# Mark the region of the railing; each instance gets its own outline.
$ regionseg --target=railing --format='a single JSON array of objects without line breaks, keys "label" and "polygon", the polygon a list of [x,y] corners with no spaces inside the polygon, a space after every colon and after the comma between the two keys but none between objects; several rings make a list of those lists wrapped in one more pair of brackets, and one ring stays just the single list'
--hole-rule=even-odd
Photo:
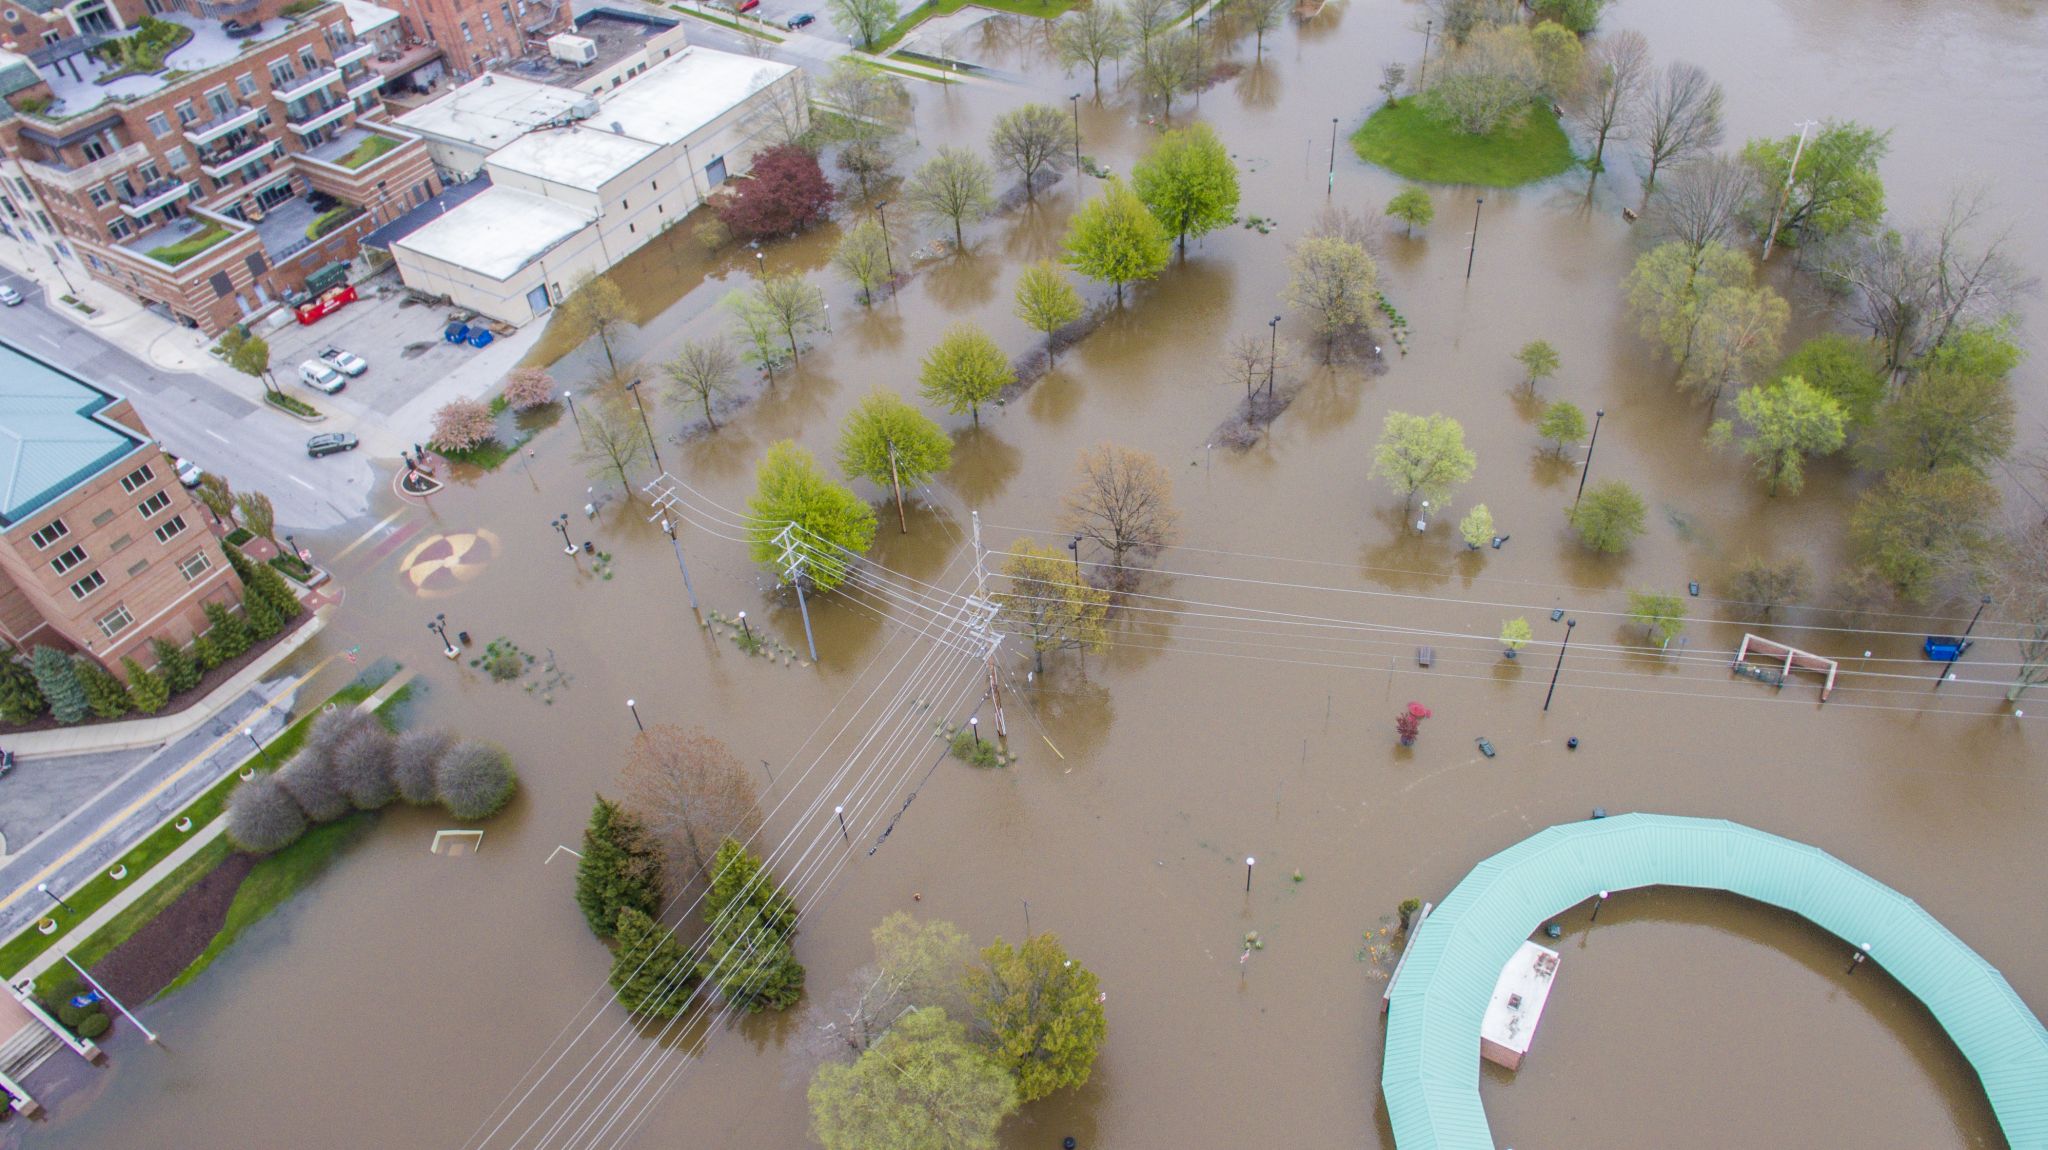
[{"label": "railing", "polygon": [[105,180],[148,159],[149,151],[145,144],[134,143],[98,160],[74,167],[58,159],[43,161],[23,159],[23,165],[27,172],[39,182],[75,192]]},{"label": "railing", "polygon": [[123,190],[117,190],[116,194],[126,214],[139,218],[184,196],[191,186],[188,180],[174,177],[167,177],[152,182],[133,194]]},{"label": "railing", "polygon": [[273,95],[277,99],[288,103],[311,94],[327,86],[339,78],[339,69],[327,64],[321,70],[302,81],[287,80],[281,85],[273,85]]},{"label": "railing", "polygon": [[279,147],[279,142],[259,134],[253,134],[231,150],[222,150],[211,153],[202,152],[198,157],[200,168],[210,177],[219,178],[243,167]]},{"label": "railing", "polygon": [[263,113],[261,108],[238,103],[228,111],[218,113],[209,119],[183,125],[182,130],[187,140],[196,145],[205,145],[237,127],[252,123]]},{"label": "railing", "polygon": [[344,100],[324,108],[310,108],[301,113],[288,115],[287,124],[295,131],[303,135],[343,118],[353,107],[352,103]]},{"label": "railing", "polygon": [[366,58],[374,53],[376,47],[372,42],[358,40],[334,46],[334,54],[333,61],[336,66],[343,67]]}]

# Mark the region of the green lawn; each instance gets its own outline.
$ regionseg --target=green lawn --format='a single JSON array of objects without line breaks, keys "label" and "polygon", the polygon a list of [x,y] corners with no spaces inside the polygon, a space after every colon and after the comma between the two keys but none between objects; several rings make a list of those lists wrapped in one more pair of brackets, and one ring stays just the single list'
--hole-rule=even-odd
[{"label": "green lawn", "polygon": [[166,996],[191,983],[250,927],[261,921],[324,871],[337,854],[368,829],[374,812],[358,812],[338,821],[313,827],[294,843],[260,860],[240,884],[222,927],[206,947],[158,996]]},{"label": "green lawn", "polygon": [[[164,825],[130,849],[117,861],[128,868],[127,878],[116,882],[104,871],[74,891],[64,894],[71,911],[57,914],[59,929],[46,937],[30,927],[0,948],[0,972],[11,978],[21,967],[68,933],[73,926],[111,900],[124,887],[142,879],[154,867],[223,810],[229,790],[240,780],[233,772],[200,795],[181,813],[192,819],[192,832],[178,832],[173,821]],[[271,769],[289,759],[302,744],[312,720],[321,710],[317,706],[264,746],[265,753],[260,769]],[[374,692],[378,684],[358,682],[346,686],[329,700],[338,705],[355,705]],[[97,942],[96,937],[82,944],[89,947]],[[385,706],[397,702],[403,691]]]},{"label": "green lawn", "polygon": [[1409,179],[1434,183],[1510,187],[1542,180],[1569,170],[1576,160],[1557,118],[1548,106],[1534,105],[1518,120],[1483,136],[1461,133],[1427,114],[1416,98],[1379,108],[1351,138],[1359,157]]},{"label": "green lawn", "polygon": [[150,257],[170,266],[177,266],[228,238],[230,231],[221,225],[209,222],[204,228],[170,243],[149,250],[145,253]]},{"label": "green lawn", "polygon": [[975,6],[1013,14],[1036,17],[1051,20],[1075,7],[1077,0],[927,0],[903,16],[870,50],[877,53],[885,52],[901,40],[920,23],[933,17],[952,14],[967,6]]},{"label": "green lawn", "polygon": [[352,169],[359,169],[373,160],[397,148],[399,144],[396,140],[382,135],[372,134],[346,155],[336,161],[339,165]]},{"label": "green lawn", "polygon": [[782,43],[784,38],[768,32],[756,22],[743,23],[728,16],[678,4],[669,4],[670,8],[688,15],[775,43]]}]

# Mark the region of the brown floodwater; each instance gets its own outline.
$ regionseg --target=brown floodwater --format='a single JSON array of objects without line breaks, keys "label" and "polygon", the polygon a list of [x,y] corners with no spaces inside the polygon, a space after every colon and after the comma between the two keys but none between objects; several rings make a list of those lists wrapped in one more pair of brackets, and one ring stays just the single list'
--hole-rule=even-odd
[{"label": "brown floodwater", "polygon": [[[1244,169],[1243,209],[1279,226],[1212,234],[1013,403],[957,429],[956,467],[913,507],[909,536],[884,511],[876,562],[951,592],[966,579],[970,507],[997,550],[1026,532],[1048,545],[1076,452],[1105,438],[1155,453],[1173,474],[1183,530],[1102,654],[1053,656],[1042,680],[1011,659],[1011,769],[937,764],[931,724],[965,717],[977,689],[965,659],[934,658],[913,606],[868,590],[813,601],[821,667],[750,658],[692,624],[666,537],[576,462],[572,421],[539,436],[531,462],[453,486],[334,561],[348,596],[308,660],[358,645],[422,671],[413,720],[497,739],[514,753],[525,787],[473,857],[430,855],[433,815],[392,810],[309,891],[251,932],[195,985],[149,1010],[167,1048],[125,1050],[46,1125],[0,1129],[49,1147],[462,1147],[509,1096],[520,1116],[486,1145],[507,1146],[566,1076],[523,1098],[528,1069],[601,986],[609,959],[573,907],[571,859],[594,792],[612,788],[633,719],[704,725],[762,771],[768,838],[839,869],[801,870],[806,1009],[718,1031],[688,1072],[626,1108],[638,1145],[804,1146],[813,1010],[868,957],[868,928],[897,908],[953,920],[982,942],[1049,929],[1103,978],[1111,1033],[1089,1085],[1029,1106],[1005,1127],[1004,1146],[1391,1145],[1379,1092],[1384,964],[1367,949],[1403,897],[1441,898],[1479,858],[1595,806],[1728,817],[1823,847],[1919,900],[2040,1007],[2048,998],[2035,845],[2048,805],[2038,734],[2001,704],[1998,626],[1938,694],[1916,636],[1961,620],[1798,613],[1792,641],[1843,658],[1844,684],[1824,708],[1804,680],[1777,693],[1725,673],[1741,628],[1713,619],[1721,577],[1748,553],[1804,557],[1825,586],[1859,477],[1827,463],[1798,498],[1768,499],[1737,457],[1701,446],[1707,413],[1677,395],[1622,313],[1617,285],[1642,242],[1619,217],[1633,180],[1583,205],[1578,181],[1486,194],[1473,276],[1463,279],[1474,195],[1440,188],[1427,234],[1385,241],[1384,282],[1412,337],[1384,371],[1296,369],[1300,395],[1265,441],[1243,455],[1204,448],[1238,396],[1220,369],[1225,341],[1284,313],[1285,249],[1326,203],[1329,117],[1358,123],[1382,61],[1415,56],[1417,6],[1354,2],[1269,37],[1266,60],[1174,109],[1216,125]],[[1803,922],[1727,896],[1651,890],[1618,895],[1597,925],[1569,909],[1559,988],[1526,1068],[1480,1079],[1502,1145],[2001,1145],[1975,1076],[1922,1008],[1877,969],[1843,978],[1844,944]],[[1897,219],[1929,220],[1955,184],[1988,180],[2024,263],[2048,267],[2048,232],[2022,208],[2048,175],[2048,127],[2031,114],[2048,70],[2048,19],[2029,4],[1751,0],[1703,6],[1623,0],[1607,26],[1641,28],[1659,56],[1700,62],[1727,87],[1731,140],[1788,132],[1803,117],[1850,116],[1894,130],[1884,174]],[[1073,180],[974,231],[970,255],[924,265],[896,299],[863,310],[825,268],[831,230],[766,249],[771,267],[822,272],[835,329],[717,434],[674,443],[691,410],[657,404],[665,462],[717,505],[741,508],[766,445],[793,437],[830,462],[838,419],[871,387],[914,394],[917,360],[948,323],[971,318],[1020,356],[1035,342],[1008,304],[1022,262],[1052,255],[1076,192]],[[1540,336],[1564,356],[1545,393],[1606,410],[1594,471],[1637,484],[1652,505],[1650,530],[1624,558],[1589,558],[1562,529],[1577,471],[1543,455],[1509,355]],[[717,298],[748,280],[751,255],[706,255],[680,227],[619,271],[645,321],[628,350],[650,366],[718,325]],[[1445,517],[1418,534],[1366,466],[1386,411],[1441,411],[1462,420],[1480,465]],[[802,622],[724,529],[682,531],[700,599],[803,650]],[[503,635],[561,669],[550,701],[438,659],[421,623],[437,610],[480,643]],[[1628,589],[1683,590],[1704,584],[1684,651],[1646,656],[1621,618]],[[1017,88],[920,90],[917,141],[980,140]],[[423,540],[481,527],[499,543],[475,577],[423,598],[403,565]],[[1088,152],[1124,172],[1155,131],[1130,99],[1081,102]],[[1049,70],[1029,29],[990,32],[990,60],[1055,102],[1087,84]],[[853,847],[825,852],[817,836],[879,728],[888,785],[858,792]],[[1399,184],[1338,150],[1335,203],[1376,208]],[[612,579],[564,556],[549,520],[562,511],[615,557]],[[1511,542],[1474,555],[1455,541],[1454,518],[1484,501]],[[1391,714],[1411,699],[1435,710],[1412,752],[1393,748]],[[2048,415],[2038,354],[2017,379],[2030,440]],[[1553,604],[1579,620],[1554,703],[1540,710],[1559,637]],[[1527,614],[1538,643],[1511,665],[1492,641],[1503,618]],[[557,377],[579,388],[603,358],[588,346],[563,355]],[[544,1145],[608,1145],[623,1129],[572,1126]],[[313,545],[324,560],[355,541],[360,523]],[[1240,965],[1247,930],[1266,943]]]}]

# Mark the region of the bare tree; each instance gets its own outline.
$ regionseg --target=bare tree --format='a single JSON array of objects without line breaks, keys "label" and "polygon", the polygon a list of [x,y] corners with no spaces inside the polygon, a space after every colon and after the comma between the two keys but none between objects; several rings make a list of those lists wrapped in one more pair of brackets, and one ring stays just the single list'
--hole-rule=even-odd
[{"label": "bare tree", "polygon": [[1678,169],[1669,176],[1648,205],[1650,228],[1660,242],[1678,242],[1695,254],[1714,243],[1726,243],[1738,227],[1740,208],[1752,198],[1755,183],[1753,169],[1736,159],[1717,154]]},{"label": "bare tree", "polygon": [[964,224],[984,217],[994,207],[993,176],[988,164],[973,152],[963,148],[942,146],[911,178],[904,187],[902,197],[918,214],[932,220],[950,223],[955,234],[956,248],[964,248]]},{"label": "bare tree", "polygon": [[1723,91],[1701,67],[1680,61],[1667,65],[1650,87],[1641,132],[1648,164],[1643,201],[1646,207],[1659,172],[1717,148],[1723,137]]},{"label": "bare tree", "polygon": [[1072,119],[1057,108],[1041,103],[1031,103],[1003,114],[997,120],[991,134],[990,147],[998,162],[1017,171],[1021,178],[1029,200],[1035,200],[1035,177],[1039,171],[1047,169],[1057,172],[1067,165],[1077,146],[1077,139]]},{"label": "bare tree", "polygon": [[1140,62],[1150,57],[1151,41],[1169,25],[1173,17],[1176,0],[1127,0],[1125,10],[1130,28],[1131,44]]},{"label": "bare tree", "polygon": [[651,461],[650,446],[643,428],[633,414],[623,409],[623,401],[614,397],[611,401],[584,405],[580,423],[581,435],[575,458],[584,464],[593,477],[616,473],[629,502],[634,498],[629,470]]},{"label": "bare tree", "polygon": [[1100,100],[1100,67],[1103,62],[1121,57],[1130,47],[1132,36],[1130,22],[1123,9],[1111,0],[1098,0],[1079,7],[1059,19],[1052,32],[1055,52],[1063,69],[1083,64],[1090,68],[1095,99]]},{"label": "bare tree", "polygon": [[1383,256],[1385,218],[1381,213],[1369,207],[1361,209],[1327,203],[1318,212],[1315,222],[1306,234],[1310,238],[1324,237],[1338,239],[1361,248],[1377,263]]},{"label": "bare tree", "polygon": [[[1262,58],[1264,34],[1278,29],[1291,5],[1288,0],[1242,0],[1240,14],[1246,24],[1255,34],[1255,61]],[[1398,88],[1398,78],[1394,84]]]},{"label": "bare tree", "polygon": [[911,98],[901,79],[848,58],[840,58],[817,88],[817,103],[832,115],[822,126],[823,134],[841,144],[837,165],[857,178],[862,200],[867,198],[871,181],[886,173],[893,163]]},{"label": "bare tree", "polygon": [[717,428],[713,412],[713,399],[731,386],[737,370],[737,357],[723,337],[715,336],[705,341],[686,341],[677,356],[663,366],[679,391],[700,402],[708,427],[715,432]]},{"label": "bare tree", "polygon": [[1062,524],[1066,529],[1093,541],[1109,552],[1112,585],[1125,586],[1134,580],[1134,573],[1126,568],[1125,559],[1154,555],[1176,537],[1178,514],[1171,504],[1171,480],[1165,468],[1151,454],[1105,442],[1082,452],[1077,464],[1080,479],[1065,497]]},{"label": "bare tree", "polygon": [[[808,74],[799,68],[789,82],[773,84],[762,91],[756,108],[750,118],[755,137],[768,146],[801,143],[810,133],[810,94]],[[758,54],[761,50],[772,46],[772,42],[756,36],[746,36],[748,52]]]},{"label": "bare tree", "polygon": [[2017,664],[2014,680],[2006,695],[2008,701],[2017,702],[2026,690],[2048,682],[2048,522],[2038,522],[2014,535],[2009,541],[2009,560],[1998,567],[2000,575],[1995,589],[2001,614],[2016,622]]},{"label": "bare tree", "polygon": [[797,275],[785,274],[758,281],[750,298],[754,310],[785,338],[793,362],[799,359],[798,336],[820,326],[824,315],[823,293],[819,289]]},{"label": "bare tree", "polygon": [[1162,104],[1164,116],[1170,121],[1172,105],[1175,95],[1198,84],[1201,78],[1203,49],[1196,33],[1183,29],[1154,35],[1153,39],[1141,45],[1136,78],[1141,94]]},{"label": "bare tree", "polygon": [[1264,384],[1267,377],[1268,349],[1272,338],[1252,334],[1243,334],[1233,338],[1227,349],[1221,374],[1234,385],[1242,383],[1248,401],[1257,388]]},{"label": "bare tree", "polygon": [[1591,175],[1588,187],[1589,197],[1603,165],[1604,149],[1610,139],[1626,139],[1652,67],[1647,39],[1634,30],[1624,30],[1601,37],[1587,57],[1584,80],[1567,109],[1568,115],[1596,141],[1594,151],[1587,163]]},{"label": "bare tree", "polygon": [[762,817],[751,781],[744,767],[723,742],[696,727],[686,730],[670,724],[657,724],[638,734],[628,752],[621,779],[625,794],[623,803],[662,844],[669,855],[671,872],[699,876],[705,874],[723,840],[730,838],[745,842],[759,829]]},{"label": "bare tree", "polygon": [[586,274],[576,280],[569,297],[562,307],[565,321],[580,338],[597,337],[614,376],[619,372],[614,346],[633,325],[631,310],[623,292],[613,280],[604,275]]}]

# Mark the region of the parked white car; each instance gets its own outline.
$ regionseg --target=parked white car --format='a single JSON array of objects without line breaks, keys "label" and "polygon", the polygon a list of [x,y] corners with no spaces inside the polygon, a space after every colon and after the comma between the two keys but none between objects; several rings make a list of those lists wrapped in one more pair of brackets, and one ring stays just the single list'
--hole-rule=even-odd
[{"label": "parked white car", "polygon": [[302,363],[298,368],[300,381],[305,385],[317,391],[330,395],[341,392],[345,386],[345,382],[339,372],[325,363],[317,360],[310,360]]},{"label": "parked white car", "polygon": [[175,461],[175,468],[178,479],[183,486],[189,489],[197,488],[205,474],[203,470],[189,459],[185,459],[173,457]]},{"label": "parked white car", "polygon": [[366,361],[350,352],[330,345],[320,353],[319,358],[321,362],[352,378],[362,376],[369,366]]},{"label": "parked white car", "polygon": [[0,304],[10,307],[17,306],[23,303],[23,298],[19,292],[9,285],[0,284]]}]

